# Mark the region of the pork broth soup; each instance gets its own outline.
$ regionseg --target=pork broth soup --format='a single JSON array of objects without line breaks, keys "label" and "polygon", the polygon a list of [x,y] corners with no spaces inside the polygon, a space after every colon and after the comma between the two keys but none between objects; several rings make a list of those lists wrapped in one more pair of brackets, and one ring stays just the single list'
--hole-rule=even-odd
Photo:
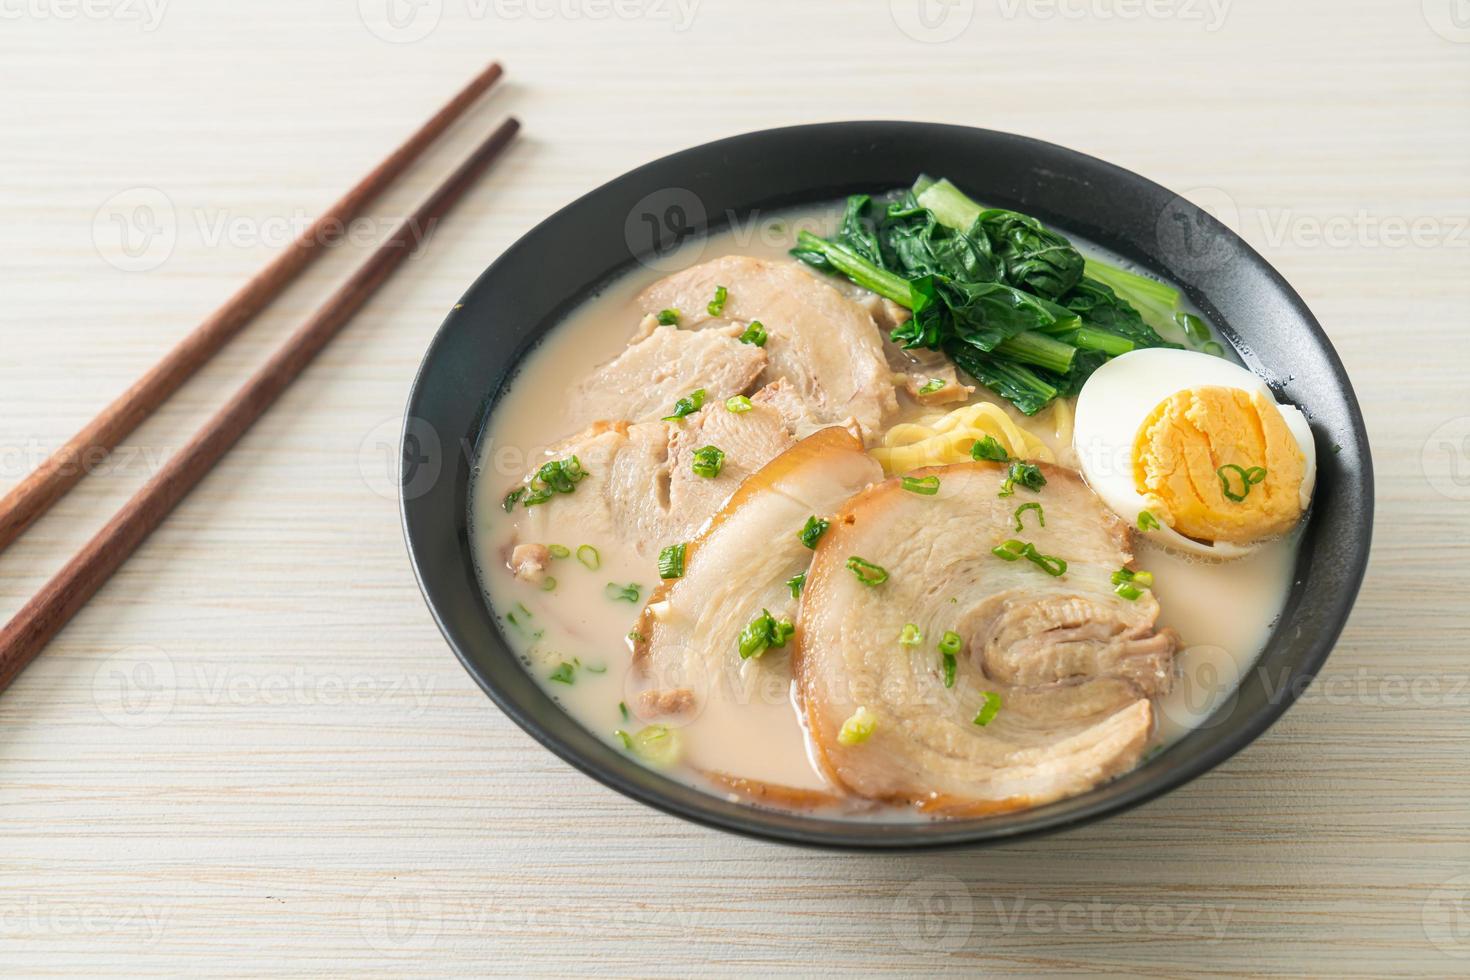
[{"label": "pork broth soup", "polygon": [[[906,350],[887,338],[912,323],[903,286],[1016,296],[981,280],[1010,275],[1005,250],[1020,239],[1011,218],[998,219],[988,252],[999,271],[925,282],[894,257],[843,267],[865,230],[945,256],[992,225],[946,214],[954,203],[925,190],[917,200],[955,227],[911,234],[885,217],[883,204],[834,203],[732,228],[613,282],[567,316],[526,359],[496,405],[480,445],[470,510],[474,553],[489,603],[526,668],[577,722],[650,765],[712,792],[767,806],[886,819],[999,812],[1070,796],[1122,772],[1208,718],[1258,656],[1290,590],[1296,532],[1251,535],[1254,511],[1287,512],[1297,486],[1272,483],[1296,446],[1259,446],[1261,426],[1232,429],[1241,413],[1272,411],[1248,380],[1217,376],[1226,366],[1205,325],[1167,286],[1133,276],[1116,258],[1074,240],[1087,272],[1067,298],[1104,281],[1139,306],[1165,346],[1140,351],[1120,337],[1087,337],[1088,314],[1048,334],[1028,329],[1001,348],[1029,361],[970,354],[954,337]],[[1059,392],[1042,408],[1007,386],[1014,363],[1031,363],[1038,379],[1062,377],[1041,361],[1071,350],[1095,361],[1080,393]],[[967,329],[974,316],[946,306],[943,318],[921,313],[928,329]],[[1220,466],[1203,487],[1190,476],[1202,453]],[[1149,388],[1141,409],[1118,392]],[[1128,369],[1143,354],[1178,360]],[[827,261],[814,254],[812,238],[834,248]],[[1200,526],[1218,527],[1218,541],[1197,538]],[[1045,306],[1088,308],[1092,297]]]}]

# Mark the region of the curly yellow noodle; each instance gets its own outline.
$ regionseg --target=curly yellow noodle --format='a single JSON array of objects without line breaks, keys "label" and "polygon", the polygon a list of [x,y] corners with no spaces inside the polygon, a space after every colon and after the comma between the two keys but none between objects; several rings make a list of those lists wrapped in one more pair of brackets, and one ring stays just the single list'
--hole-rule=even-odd
[{"label": "curly yellow noodle", "polygon": [[[963,406],[943,415],[929,416],[914,422],[896,425],[885,433],[882,446],[873,450],[873,454],[888,473],[901,473],[927,466],[942,465],[968,460],[972,444],[988,436],[994,438],[1015,458],[1055,462],[1054,454],[1040,438],[1020,427],[997,405],[983,402]],[[1070,410],[1064,421],[1054,414],[1054,425],[1070,427]]]}]

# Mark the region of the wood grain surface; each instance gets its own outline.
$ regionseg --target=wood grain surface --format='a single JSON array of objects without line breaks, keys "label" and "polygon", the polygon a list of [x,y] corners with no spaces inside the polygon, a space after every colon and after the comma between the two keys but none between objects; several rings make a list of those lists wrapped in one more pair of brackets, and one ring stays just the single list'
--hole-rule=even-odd
[{"label": "wood grain surface", "polygon": [[[785,0],[397,0],[0,0],[0,491],[7,490],[155,361],[493,56],[508,78],[382,201],[362,240],[381,240],[504,112],[527,124],[515,147],[340,337],[0,700],[0,968],[9,974],[419,975],[1006,974],[1449,976],[1470,971],[1470,622],[1470,404],[1464,308],[1470,260],[1470,14],[1458,0],[985,0],[795,3]],[[871,856],[814,853],[728,837],[643,809],[557,761],[500,714],[457,666],[424,609],[403,552],[390,467],[406,390],[441,316],[485,264],[547,213],[627,168],[686,145],[769,125],[859,117],[932,119],[1022,132],[1101,156],[1173,187],[1234,224],[1305,296],[1341,352],[1368,417],[1379,481],[1377,538],[1364,594],[1319,683],[1266,736],[1208,776],[1146,807],[1076,832],[985,851]],[[366,245],[320,261],[164,408],[0,558],[0,617],[15,612],[360,260]]]}]

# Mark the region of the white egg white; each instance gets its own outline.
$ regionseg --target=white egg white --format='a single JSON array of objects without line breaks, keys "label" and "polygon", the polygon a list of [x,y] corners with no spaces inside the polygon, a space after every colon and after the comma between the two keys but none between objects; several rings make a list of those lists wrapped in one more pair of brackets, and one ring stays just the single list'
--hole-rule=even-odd
[{"label": "white egg white", "polygon": [[[1132,445],[1141,425],[1150,412],[1173,393],[1201,386],[1222,386],[1260,392],[1275,403],[1275,396],[1263,380],[1248,370],[1222,358],[1193,351],[1159,348],[1134,351],[1110,360],[1095,371],[1079,393],[1075,412],[1074,445],[1082,472],[1091,488],[1118,516],[1136,529],[1138,514],[1149,506],[1134,487]],[[1142,532],[1150,539],[1172,549],[1216,559],[1236,558],[1254,551],[1258,545],[1200,542],[1162,525],[1159,529]],[[1301,505],[1306,510],[1314,488],[1316,473],[1315,445],[1306,418],[1294,405],[1277,405],[1305,460],[1301,490]]]}]

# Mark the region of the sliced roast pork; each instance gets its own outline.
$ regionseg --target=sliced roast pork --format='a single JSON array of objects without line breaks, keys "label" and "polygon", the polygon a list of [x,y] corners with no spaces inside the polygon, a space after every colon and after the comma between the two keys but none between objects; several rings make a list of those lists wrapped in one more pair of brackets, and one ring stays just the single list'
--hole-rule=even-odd
[{"label": "sliced roast pork", "polygon": [[[1129,529],[1110,513],[1071,470],[1042,465],[1046,483],[1037,493],[1016,484],[1005,497],[1007,470],[1001,463],[965,463],[919,471],[920,485],[891,479],[849,500],[818,547],[802,597],[794,657],[807,723],[821,763],[834,781],[859,795],[949,812],[980,813],[1037,805],[1083,791],[1135,765],[1154,724],[1149,697],[1168,690],[1177,640],[1172,631],[1155,631],[1159,607],[1148,590],[1132,602],[1114,593],[1113,574],[1132,563]],[[941,646],[948,631],[956,635],[951,687]],[[1005,561],[991,551],[1011,540],[1030,544]]]},{"label": "sliced roast pork", "polygon": [[[551,493],[544,501],[525,507],[526,493],[538,486],[534,473],[516,487],[522,492],[511,508],[518,522],[517,542],[507,559],[514,573],[527,581],[540,581],[551,559],[545,544],[562,540],[568,528],[576,528],[582,535],[625,544],[631,552],[651,561],[666,544],[690,539],[747,477],[791,446],[795,440],[780,413],[768,406],[753,404],[747,412],[730,412],[721,400],[677,422],[598,422],[547,451],[548,461],[577,460],[576,467],[583,474],[568,493]],[[718,473],[712,477],[698,474],[694,467],[697,452],[710,446],[723,453]]]},{"label": "sliced roast pork", "polygon": [[741,327],[702,331],[686,331],[671,327],[645,326],[622,353],[577,385],[571,396],[573,424],[584,425],[601,420],[654,421],[670,414],[678,400],[701,388],[710,402],[722,403],[728,397],[745,392],[767,367],[767,355],[763,348],[737,340]]},{"label": "sliced roast pork", "polygon": [[[871,443],[898,409],[891,372],[885,359],[878,331],[869,312],[793,260],[768,260],[729,255],[693,267],[655,283],[642,293],[638,302],[646,313],[671,308],[681,311],[680,328],[698,330],[760,321],[765,332],[768,363],[759,380],[764,384],[785,378],[806,406],[806,413],[819,427],[854,420]],[[720,286],[725,288],[723,305],[710,306]]]},{"label": "sliced roast pork", "polygon": [[682,576],[665,580],[653,593],[634,629],[634,650],[628,703],[642,719],[683,726],[687,762],[734,791],[755,798],[808,806],[817,796],[830,801],[830,787],[813,783],[804,738],[791,710],[790,630],[797,606],[790,580],[804,573],[814,553],[800,538],[808,519],[833,514],[846,498],[882,477],[881,468],[863,449],[860,440],[849,430],[834,426],[809,436],[748,478],[698,537],[687,543]]}]

